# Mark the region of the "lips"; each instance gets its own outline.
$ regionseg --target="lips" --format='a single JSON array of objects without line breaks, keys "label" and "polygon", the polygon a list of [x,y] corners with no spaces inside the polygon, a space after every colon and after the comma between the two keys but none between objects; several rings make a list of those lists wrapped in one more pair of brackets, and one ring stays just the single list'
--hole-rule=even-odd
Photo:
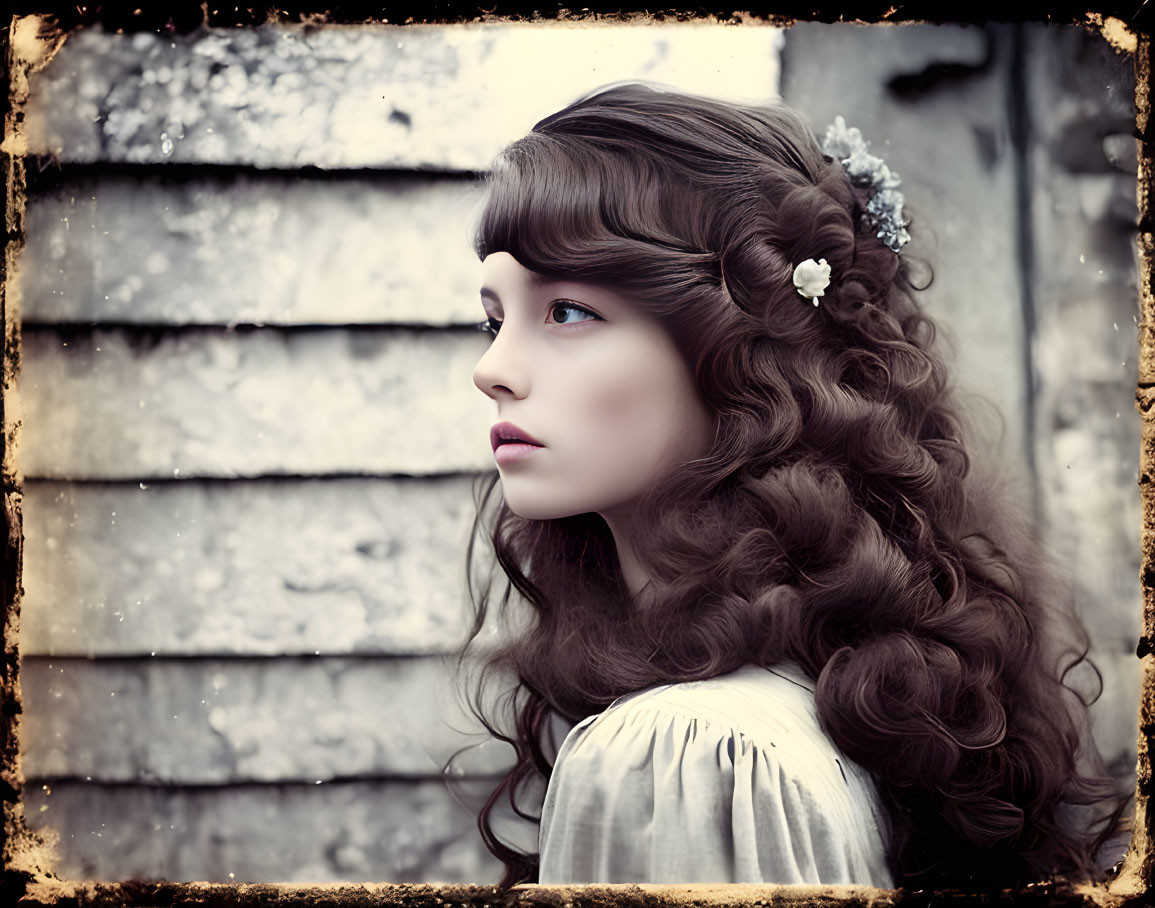
[{"label": "lips", "polygon": [[539,447],[545,447],[542,443],[526,432],[510,422],[500,422],[491,428],[490,437],[492,448],[496,451],[498,447],[504,444],[515,443],[527,444]]}]

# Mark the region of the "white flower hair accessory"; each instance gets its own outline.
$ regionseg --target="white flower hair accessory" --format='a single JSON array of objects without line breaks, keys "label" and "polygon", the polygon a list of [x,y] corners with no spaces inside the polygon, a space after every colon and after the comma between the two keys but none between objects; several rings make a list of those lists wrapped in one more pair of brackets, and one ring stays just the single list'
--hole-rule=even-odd
[{"label": "white flower hair accessory", "polygon": [[824,257],[817,261],[811,258],[798,264],[795,268],[793,274],[793,282],[799,293],[804,297],[811,300],[816,307],[818,304],[818,297],[824,296],[824,289],[830,285],[831,268]]},{"label": "white flower hair accessory", "polygon": [[839,161],[854,185],[870,187],[871,194],[866,207],[866,217],[884,243],[896,253],[911,239],[906,228],[909,223],[903,216],[904,195],[897,190],[901,183],[897,174],[891,171],[881,158],[870,154],[859,128],[849,128],[840,114],[827,129],[822,144],[822,151]]}]

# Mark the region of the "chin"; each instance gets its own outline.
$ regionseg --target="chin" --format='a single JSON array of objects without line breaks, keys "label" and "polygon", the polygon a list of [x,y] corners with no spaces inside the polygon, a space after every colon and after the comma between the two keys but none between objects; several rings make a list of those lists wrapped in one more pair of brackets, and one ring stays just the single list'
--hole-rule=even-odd
[{"label": "chin", "polygon": [[548,506],[540,503],[525,503],[506,498],[506,503],[512,512],[523,519],[540,521],[557,519],[570,516],[581,511],[562,509]]},{"label": "chin", "polygon": [[504,487],[503,492],[505,502],[511,511],[519,517],[529,520],[552,520],[584,513],[590,509],[584,507],[568,506],[563,502],[552,501],[543,497],[523,494],[519,494],[514,490]]}]

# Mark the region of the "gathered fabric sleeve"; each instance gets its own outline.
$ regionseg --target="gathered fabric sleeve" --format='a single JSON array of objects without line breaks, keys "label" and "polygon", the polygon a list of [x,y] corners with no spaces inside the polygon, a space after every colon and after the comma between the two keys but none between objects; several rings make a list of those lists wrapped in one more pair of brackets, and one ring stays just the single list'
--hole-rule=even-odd
[{"label": "gathered fabric sleeve", "polygon": [[546,793],[539,838],[541,883],[625,882],[644,883],[852,883],[892,888],[877,825],[866,803],[855,803],[855,790],[841,774],[841,767],[811,766],[805,747],[792,747],[790,740],[755,742],[726,724],[665,709],[651,700],[610,710],[575,727],[561,749]]}]

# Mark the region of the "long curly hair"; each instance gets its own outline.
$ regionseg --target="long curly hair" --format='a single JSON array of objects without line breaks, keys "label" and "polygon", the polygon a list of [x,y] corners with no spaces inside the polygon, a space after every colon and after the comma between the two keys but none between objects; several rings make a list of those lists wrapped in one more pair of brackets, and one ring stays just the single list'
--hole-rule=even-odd
[{"label": "long curly hair", "polygon": [[[520,518],[503,501],[496,471],[476,485],[477,513],[466,574],[476,618],[459,665],[476,656],[472,705],[492,734],[514,746],[516,761],[479,813],[486,846],[507,866],[502,885],[537,880],[537,857],[502,841],[492,822],[499,804],[535,821],[552,762],[541,743],[551,711],[575,720],[600,712],[621,695],[656,684],[709,678],[749,664],[795,660],[815,682],[818,715],[831,740],[875,777],[892,823],[888,859],[897,885],[916,888],[1011,886],[1060,874],[1100,879],[1095,853],[1122,826],[1129,792],[1107,772],[1087,732],[1086,703],[1064,681],[1072,667],[1087,660],[1088,638],[1042,546],[992,478],[976,476],[966,413],[950,380],[931,318],[919,307],[911,260],[882,244],[864,219],[866,197],[821,149],[803,116],[780,103],[745,107],[633,83],[595,91],[541,122],[503,152],[492,170],[476,236],[479,257],[502,250],[541,276],[609,285],[661,320],[689,365],[717,430],[708,456],[664,471],[637,504],[637,556],[652,581],[644,608],[626,590],[609,527],[594,513],[541,521]],[[794,262],[825,257],[834,277],[816,309],[792,284]],[[510,626],[497,640],[481,633],[493,616]],[[496,682],[505,686],[497,700],[483,693]]]}]

